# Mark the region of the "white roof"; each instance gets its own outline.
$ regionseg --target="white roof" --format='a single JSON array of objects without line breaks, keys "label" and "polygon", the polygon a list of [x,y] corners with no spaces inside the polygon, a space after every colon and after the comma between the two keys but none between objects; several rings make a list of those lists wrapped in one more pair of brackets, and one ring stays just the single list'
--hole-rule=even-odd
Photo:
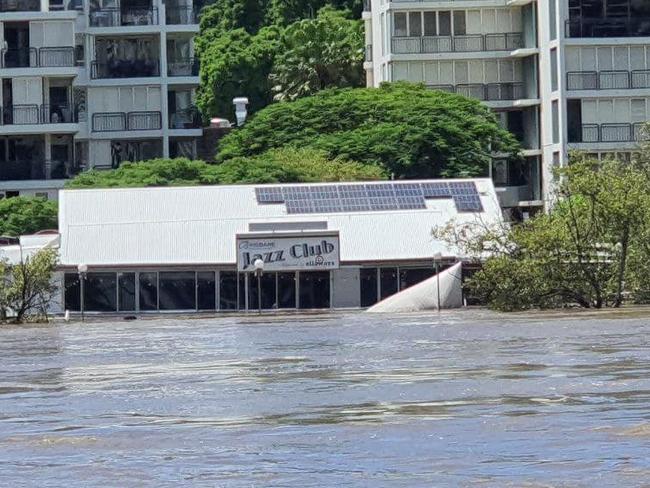
[{"label": "white roof", "polygon": [[0,260],[5,260],[10,264],[18,264],[27,258],[32,256],[42,249],[51,247],[56,248],[59,242],[59,234],[41,234],[35,235],[20,236],[20,244],[0,246]]},{"label": "white roof", "polygon": [[[499,222],[502,216],[492,181],[488,179],[474,179],[484,211],[479,214],[458,212],[452,199],[426,200],[427,209],[290,215],[283,204],[258,204],[255,191],[260,185],[176,187],[75,190],[61,190],[59,201],[59,226],[61,234],[60,260],[63,265],[75,266],[80,263],[91,265],[152,265],[235,264],[235,234],[250,233],[250,223],[327,222],[327,229],[340,232],[341,262],[387,261],[428,259],[437,251],[450,258],[458,253],[430,236],[432,229],[454,220],[460,223],[480,220],[490,225]],[[449,182],[462,180],[443,180]]]}]

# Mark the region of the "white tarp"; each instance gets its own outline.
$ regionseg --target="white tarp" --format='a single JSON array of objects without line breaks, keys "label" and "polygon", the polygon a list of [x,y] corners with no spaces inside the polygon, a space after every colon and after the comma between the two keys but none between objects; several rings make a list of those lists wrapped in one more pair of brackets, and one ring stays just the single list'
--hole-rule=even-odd
[{"label": "white tarp", "polygon": [[458,263],[439,274],[439,276],[434,276],[418,284],[408,288],[388,298],[366,310],[372,313],[388,313],[413,312],[438,309],[438,280],[440,284],[440,309],[462,308],[462,263]]}]

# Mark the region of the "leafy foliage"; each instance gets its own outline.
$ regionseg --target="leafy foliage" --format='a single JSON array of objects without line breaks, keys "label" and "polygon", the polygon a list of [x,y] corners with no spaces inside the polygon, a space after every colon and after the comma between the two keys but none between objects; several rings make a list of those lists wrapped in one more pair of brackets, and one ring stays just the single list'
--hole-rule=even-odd
[{"label": "leafy foliage", "polygon": [[136,163],[124,163],[117,169],[109,171],[91,171],[82,173],[68,183],[67,188],[101,188],[124,187],[169,186],[193,186],[197,185],[275,183],[331,181],[372,180],[385,178],[385,174],[380,168],[347,161],[342,158],[329,159],[324,152],[307,149],[288,149],[273,150],[259,156],[235,158],[223,164],[217,165],[183,159],[160,159]]},{"label": "leafy foliage", "polygon": [[[201,84],[197,100],[197,104],[205,117],[218,116],[231,118],[233,114],[232,99],[237,96],[246,96],[250,99],[249,111],[253,113],[273,101],[272,85],[269,78],[277,56],[287,49],[281,42],[285,28],[294,33],[291,23],[312,17],[322,8],[326,6],[350,10],[357,17],[361,10],[361,0],[221,0],[203,8],[200,22],[201,30],[195,41],[197,54],[201,62]],[[345,48],[345,43],[338,37],[319,36],[319,44],[312,42],[309,52],[298,52],[278,66],[278,76],[286,72],[285,67],[293,67],[292,59],[299,59],[313,65],[328,66],[329,75],[341,76],[335,86],[340,86],[350,79],[354,81],[359,73],[356,68],[348,73],[343,68],[336,68],[331,64],[338,59],[330,54],[334,40],[340,48]],[[356,26],[360,33],[361,29],[359,22],[345,19],[346,32]],[[362,49],[363,39],[358,36],[358,49]],[[284,40],[291,47],[290,40],[297,36],[291,35]],[[356,66],[355,61],[347,64],[351,67]],[[315,57],[307,59],[306,54]]]},{"label": "leafy foliage", "polygon": [[57,252],[52,249],[44,249],[32,256],[27,257],[20,263],[12,265],[4,261],[0,263],[0,318],[5,321],[10,314],[13,321],[20,323],[28,319],[46,317],[48,305],[53,300],[53,295],[57,288],[52,279],[58,260]]},{"label": "leafy foliage", "polygon": [[0,235],[11,236],[17,236],[36,233],[41,230],[54,229],[58,228],[57,213],[57,206],[56,202],[48,201],[42,198],[22,197],[17,197],[0,200]]},{"label": "leafy foliage", "polygon": [[[479,256],[487,251],[492,255],[469,283],[470,290],[494,308],[502,311],[577,305],[586,308],[619,307],[627,295],[638,301],[646,301],[650,296],[650,247],[647,240],[650,235],[650,174],[648,166],[617,161],[595,162],[575,155],[570,166],[561,172],[562,179],[558,189],[558,202],[551,212],[537,217],[526,223],[511,228],[489,229],[466,242],[465,249],[470,255]],[[447,229],[447,237],[459,244],[458,232],[452,235]]]},{"label": "leafy foliage", "polygon": [[336,89],[322,91],[313,96],[289,102],[270,105],[248,120],[246,125],[225,137],[219,145],[218,161],[223,162],[236,157],[259,155],[271,149],[287,146],[312,148],[324,151],[331,157],[341,157],[366,164],[379,165],[399,178],[420,178],[482,175],[487,173],[492,151],[517,153],[519,146],[511,134],[499,126],[493,114],[478,101],[449,93],[428,90],[422,86],[408,83],[384,84],[380,89]]},{"label": "leafy foliage", "polygon": [[295,22],[286,29],[282,37],[281,49],[276,57],[270,77],[274,85],[275,101],[293,100],[313,94],[322,89],[340,87],[358,87],[363,85],[364,79],[363,63],[364,53],[364,40],[363,25],[360,20],[352,20],[347,17],[347,12],[324,7],[316,18]]}]

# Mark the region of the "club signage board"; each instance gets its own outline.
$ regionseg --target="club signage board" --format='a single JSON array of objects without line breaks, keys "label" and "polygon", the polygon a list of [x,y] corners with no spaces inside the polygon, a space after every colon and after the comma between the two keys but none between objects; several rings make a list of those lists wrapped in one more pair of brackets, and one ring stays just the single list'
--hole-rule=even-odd
[{"label": "club signage board", "polygon": [[237,268],[239,272],[255,272],[254,264],[257,259],[264,261],[264,272],[281,271],[310,271],[338,269],[340,265],[340,250],[339,235],[330,233],[320,235],[266,236],[238,235],[236,239],[237,253]]}]

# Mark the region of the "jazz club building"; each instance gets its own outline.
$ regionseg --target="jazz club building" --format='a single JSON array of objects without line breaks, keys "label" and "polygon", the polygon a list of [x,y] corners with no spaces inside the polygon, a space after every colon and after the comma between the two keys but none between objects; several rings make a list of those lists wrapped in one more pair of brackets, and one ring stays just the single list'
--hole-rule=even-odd
[{"label": "jazz club building", "polygon": [[369,306],[434,275],[434,255],[449,264],[459,258],[457,251],[432,237],[432,229],[452,222],[459,225],[480,220],[483,224],[499,223],[502,217],[493,185],[490,179],[242,186],[218,186],[61,191],[59,200],[60,296],[59,311],[80,311],[91,312],[130,314],[154,312],[221,311],[274,310],[360,308]]}]

